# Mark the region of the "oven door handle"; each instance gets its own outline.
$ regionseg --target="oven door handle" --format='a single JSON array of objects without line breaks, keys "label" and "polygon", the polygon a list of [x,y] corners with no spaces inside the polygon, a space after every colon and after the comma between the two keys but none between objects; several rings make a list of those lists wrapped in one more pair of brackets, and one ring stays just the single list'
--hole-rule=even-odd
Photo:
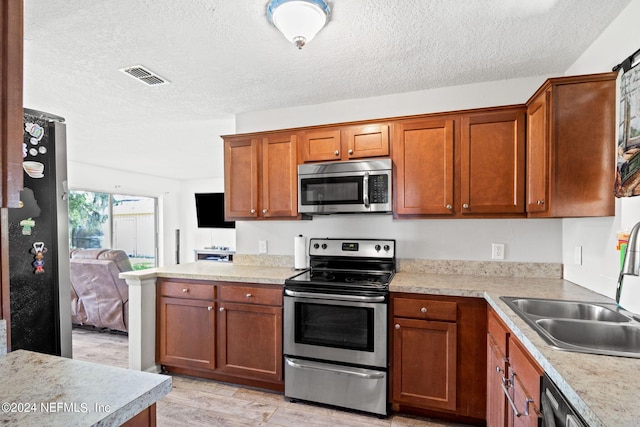
[{"label": "oven door handle", "polygon": [[383,379],[386,373],[382,372],[360,369],[358,371],[350,369],[347,367],[340,367],[314,362],[308,361],[304,361],[297,359],[290,359],[289,357],[285,357],[286,363],[293,368],[329,372],[343,374],[365,379]]},{"label": "oven door handle", "polygon": [[296,291],[285,289],[285,295],[293,297],[310,298],[320,299],[337,300],[345,301],[362,302],[381,302],[385,301],[386,297],[382,295],[378,296],[367,296],[349,295],[335,294],[303,292]]}]

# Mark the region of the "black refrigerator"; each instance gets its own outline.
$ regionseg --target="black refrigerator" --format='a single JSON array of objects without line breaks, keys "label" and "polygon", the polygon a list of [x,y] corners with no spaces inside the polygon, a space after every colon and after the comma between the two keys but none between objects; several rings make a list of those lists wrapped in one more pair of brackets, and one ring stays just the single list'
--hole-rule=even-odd
[{"label": "black refrigerator", "polygon": [[62,117],[38,111],[24,109],[23,157],[24,187],[20,196],[20,207],[8,210],[9,227],[10,326],[11,350],[23,349],[50,354],[71,357],[71,331],[67,184],[66,143],[66,126]]}]

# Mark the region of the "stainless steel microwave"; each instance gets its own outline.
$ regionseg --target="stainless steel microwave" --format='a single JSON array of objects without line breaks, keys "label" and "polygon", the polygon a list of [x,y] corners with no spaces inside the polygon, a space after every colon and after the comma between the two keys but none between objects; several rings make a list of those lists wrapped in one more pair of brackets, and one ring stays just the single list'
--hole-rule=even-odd
[{"label": "stainless steel microwave", "polygon": [[371,160],[357,160],[341,162],[329,162],[298,165],[298,212],[305,214],[362,213],[392,213],[392,163],[390,159],[373,159]]}]

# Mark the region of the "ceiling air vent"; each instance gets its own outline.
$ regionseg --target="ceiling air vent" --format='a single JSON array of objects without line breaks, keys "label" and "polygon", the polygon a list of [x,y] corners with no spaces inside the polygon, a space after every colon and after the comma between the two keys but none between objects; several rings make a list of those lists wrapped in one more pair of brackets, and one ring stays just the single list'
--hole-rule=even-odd
[{"label": "ceiling air vent", "polygon": [[138,80],[143,82],[148,85],[155,86],[169,83],[169,81],[161,77],[155,73],[144,67],[140,65],[135,65],[137,66],[133,66],[121,69],[119,70]]}]

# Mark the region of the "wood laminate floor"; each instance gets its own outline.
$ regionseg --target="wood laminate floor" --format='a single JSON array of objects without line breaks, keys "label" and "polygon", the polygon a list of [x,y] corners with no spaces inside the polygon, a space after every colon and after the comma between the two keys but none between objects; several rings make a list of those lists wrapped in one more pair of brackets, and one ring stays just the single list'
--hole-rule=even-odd
[{"label": "wood laminate floor", "polygon": [[[395,414],[383,420],[377,417],[314,404],[288,402],[282,394],[190,377],[174,375],[172,392],[157,403],[157,427],[192,426],[196,427],[223,426],[312,427],[325,426],[338,426],[361,427],[369,426],[392,427],[455,427],[463,425],[440,421]],[[128,338],[123,335],[80,329],[73,329],[73,358],[98,363],[128,368]]]}]

